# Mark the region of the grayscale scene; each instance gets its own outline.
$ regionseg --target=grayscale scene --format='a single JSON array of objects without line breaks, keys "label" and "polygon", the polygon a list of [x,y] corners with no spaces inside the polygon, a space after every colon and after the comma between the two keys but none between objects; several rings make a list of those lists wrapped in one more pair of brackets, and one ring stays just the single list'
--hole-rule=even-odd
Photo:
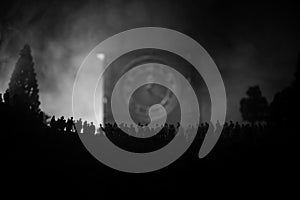
[{"label": "grayscale scene", "polygon": [[1,163],[4,168],[1,175],[3,196],[11,198],[75,198],[90,199],[112,197],[120,194],[122,198],[137,196],[143,198],[153,194],[157,198],[166,195],[183,194],[197,198],[207,194],[210,199],[217,194],[243,197],[251,195],[256,197],[262,193],[272,196],[281,193],[286,198],[296,192],[299,172],[299,135],[296,126],[298,122],[300,47],[300,30],[299,26],[300,8],[296,1],[277,1],[159,0],[27,0],[5,0],[0,2],[0,107]]}]

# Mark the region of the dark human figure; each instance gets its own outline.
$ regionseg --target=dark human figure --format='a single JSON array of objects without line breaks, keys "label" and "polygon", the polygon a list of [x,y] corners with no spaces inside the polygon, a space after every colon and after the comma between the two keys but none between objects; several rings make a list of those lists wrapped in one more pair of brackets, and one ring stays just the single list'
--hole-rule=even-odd
[{"label": "dark human figure", "polygon": [[94,135],[96,131],[96,128],[94,124],[92,123],[94,122],[91,122],[90,126],[89,130],[90,128],[90,134]]},{"label": "dark human figure", "polygon": [[62,131],[66,130],[65,129],[66,123],[64,117],[63,115],[60,119],[59,118],[57,124],[58,122],[58,129]]},{"label": "dark human figure", "polygon": [[74,128],[73,129],[74,125],[73,117],[69,118],[68,119],[66,125],[66,132],[73,132]]},{"label": "dark human figure", "polygon": [[103,128],[102,124],[100,124],[100,128],[102,131],[103,133],[105,131],[104,126]]},{"label": "dark human figure", "polygon": [[50,123],[50,127],[57,129],[58,127],[57,128],[57,123],[55,119],[55,116],[52,116]]},{"label": "dark human figure", "polygon": [[77,132],[78,133],[82,133],[82,129],[83,125],[82,123],[82,119],[81,118],[75,122],[75,127],[74,127]]},{"label": "dark human figure", "polygon": [[83,132],[84,134],[88,134],[89,128],[87,121],[84,121],[83,126]]},{"label": "dark human figure", "polygon": [[100,127],[97,128],[96,133],[97,135],[102,136],[103,136],[103,132],[101,126],[101,125],[100,123]]},{"label": "dark human figure", "polygon": [[143,128],[141,124],[139,123],[138,123],[136,135],[138,137],[142,137],[143,135]]}]

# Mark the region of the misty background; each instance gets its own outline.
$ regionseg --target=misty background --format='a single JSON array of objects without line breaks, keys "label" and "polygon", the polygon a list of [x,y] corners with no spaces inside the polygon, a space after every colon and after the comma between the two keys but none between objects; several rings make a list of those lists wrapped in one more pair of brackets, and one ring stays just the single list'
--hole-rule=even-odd
[{"label": "misty background", "polygon": [[71,117],[71,97],[73,84],[77,70],[85,57],[98,43],[115,34],[133,28],[148,26],[155,26],[173,29],[184,33],[198,41],[208,52],[217,64],[222,75],[227,93],[228,103],[227,120],[241,120],[239,109],[239,102],[249,86],[258,84],[270,103],[275,93],[289,85],[293,80],[300,42],[299,37],[298,6],[289,1],[271,4],[266,2],[256,1],[223,1],[207,0],[194,2],[189,0],[181,1],[146,1],[141,0],[125,1],[120,0],[104,1],[20,1],[13,0],[1,3],[0,10],[0,93],[4,92],[7,87],[10,76],[18,57],[19,50],[27,43],[31,46],[39,83],[41,106],[42,110],[51,115]]}]

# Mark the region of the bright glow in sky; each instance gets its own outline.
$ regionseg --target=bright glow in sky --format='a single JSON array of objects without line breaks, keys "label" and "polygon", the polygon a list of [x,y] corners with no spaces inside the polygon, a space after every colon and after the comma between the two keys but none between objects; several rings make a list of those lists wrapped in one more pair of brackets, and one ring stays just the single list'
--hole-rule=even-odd
[{"label": "bright glow in sky", "polygon": [[[101,91],[100,89],[101,94],[100,95],[101,99],[100,97],[99,108],[99,121],[102,125],[103,123],[104,117],[103,102],[103,96],[104,98],[103,94],[104,96],[103,91],[103,79],[101,79],[99,85],[100,83]],[[102,68],[104,67],[104,63],[105,55],[104,53],[99,53],[98,52],[97,57],[101,62],[101,66]]]}]

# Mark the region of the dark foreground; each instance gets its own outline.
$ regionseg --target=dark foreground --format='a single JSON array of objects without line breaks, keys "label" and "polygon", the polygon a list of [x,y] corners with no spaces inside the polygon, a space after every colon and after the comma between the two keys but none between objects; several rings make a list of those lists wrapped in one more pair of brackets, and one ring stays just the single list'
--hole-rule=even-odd
[{"label": "dark foreground", "polygon": [[299,171],[298,164],[299,157],[298,150],[299,142],[296,127],[279,124],[264,125],[262,129],[250,127],[246,136],[242,130],[225,130],[231,133],[224,133],[213,150],[208,156],[202,159],[197,157],[202,141],[197,136],[188,151],[178,160],[164,169],[144,174],[132,174],[116,171],[104,165],[98,161],[87,151],[76,133],[60,131],[40,123],[39,119],[27,114],[23,114],[10,107],[6,106],[1,108],[4,114],[0,122],[1,132],[2,162],[1,179],[3,192],[11,197],[19,196],[23,197],[32,195],[39,198],[50,197],[91,197],[96,196],[102,198],[104,194],[111,195],[124,195],[133,197],[137,195],[141,198],[160,193],[168,194],[200,195],[223,195],[228,196],[240,194],[245,196],[256,195],[262,192],[268,195],[276,195],[280,193],[286,196],[296,192]]}]

